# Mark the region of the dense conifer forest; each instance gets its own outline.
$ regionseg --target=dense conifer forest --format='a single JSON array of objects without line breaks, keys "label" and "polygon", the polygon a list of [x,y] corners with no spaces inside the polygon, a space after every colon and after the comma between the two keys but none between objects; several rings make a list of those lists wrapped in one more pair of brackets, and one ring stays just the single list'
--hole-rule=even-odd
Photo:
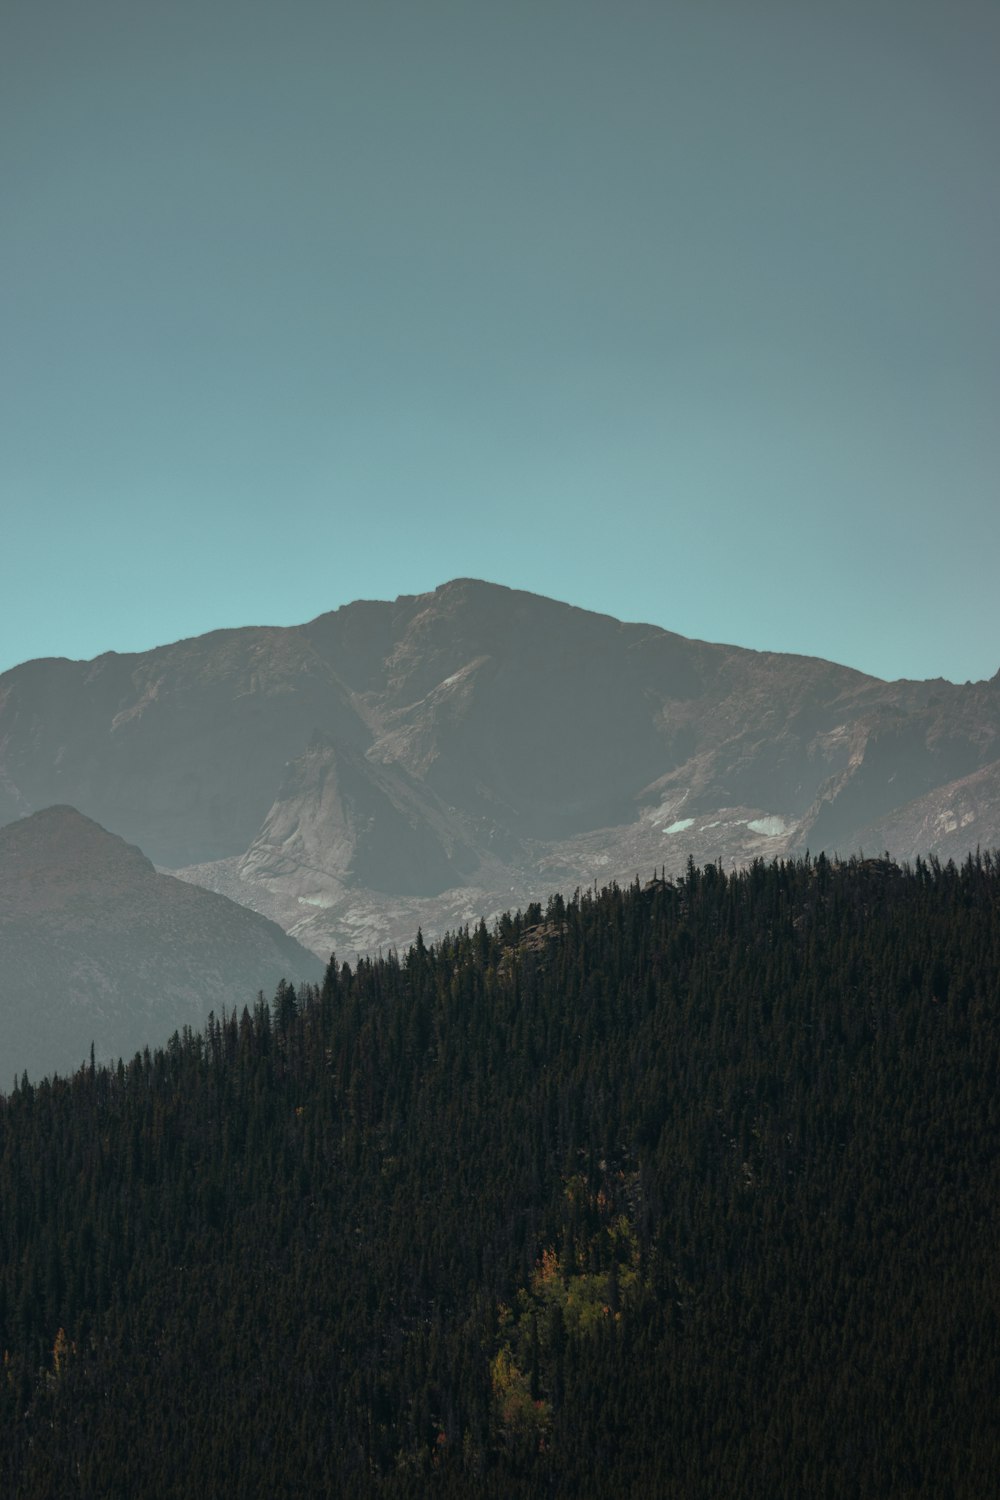
[{"label": "dense conifer forest", "polygon": [[983,856],[947,866],[820,858],[729,873],[691,866],[684,880],[585,893],[351,969],[332,962],[320,989],[289,989],[110,1068],[85,1065],[71,1078],[21,1084],[0,1103],[0,1493],[29,1500],[63,1496],[623,1497],[627,1500],[987,1496],[1000,1473],[1000,1026],[1000,862]]}]

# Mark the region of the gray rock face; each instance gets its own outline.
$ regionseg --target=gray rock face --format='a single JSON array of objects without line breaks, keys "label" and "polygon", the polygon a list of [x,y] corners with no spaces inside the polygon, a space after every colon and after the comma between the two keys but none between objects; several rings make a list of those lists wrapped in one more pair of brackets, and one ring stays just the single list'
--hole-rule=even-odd
[{"label": "gray rock face", "polygon": [[858,835],[859,845],[867,851],[904,848],[915,852],[930,851],[943,861],[950,859],[960,862],[973,846],[992,850],[1000,845],[997,831],[1000,826],[1000,764],[998,760],[966,776],[932,790],[883,816]]},{"label": "gray rock face", "polygon": [[74,806],[149,852],[157,864],[167,867],[222,857],[247,847],[271,805],[285,765],[318,729],[332,732],[346,744],[365,744],[370,737],[327,665],[298,632],[252,629],[212,634],[135,656],[109,653],[89,662],[47,660],[25,663],[0,677],[0,785],[7,785],[6,818],[59,802]]},{"label": "gray rock face", "polygon": [[225,631],[133,656],[27,663],[0,677],[0,817],[10,819],[55,801],[69,802],[145,849],[156,862],[271,916],[318,953],[362,951],[411,941],[419,922],[426,935],[577,884],[680,868],[685,862],[877,847],[881,840],[899,857],[1000,842],[996,799],[968,793],[950,833],[947,813],[902,816],[901,810],[958,786],[1000,764],[1000,679],[959,687],[941,681],[885,683],[826,661],[707,644],[473,580],[457,580],[423,596],[351,604],[300,627]]},{"label": "gray rock face", "polygon": [[57,805],[0,829],[0,1089],[8,1089],[24,1070],[34,1079],[52,1072],[72,1072],[86,1060],[92,1042],[99,1062],[130,1057],[143,1046],[161,1044],[183,1026],[201,1027],[210,1012],[252,1006],[261,988],[269,1000],[281,977],[295,983],[320,981],[324,965],[274,924],[217,894],[157,872],[141,852],[71,808]]}]

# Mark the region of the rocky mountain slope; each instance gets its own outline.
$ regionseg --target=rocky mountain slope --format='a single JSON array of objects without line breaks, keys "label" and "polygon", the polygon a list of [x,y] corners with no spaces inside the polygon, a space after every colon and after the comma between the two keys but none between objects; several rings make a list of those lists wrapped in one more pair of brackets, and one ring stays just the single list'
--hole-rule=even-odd
[{"label": "rocky mountain slope", "polygon": [[357,602],[294,629],[256,627],[215,633],[139,654],[25,663],[0,678],[0,819],[8,820],[56,801],[70,803],[144,849],[159,864],[270,915],[317,953],[362,951],[411,940],[419,922],[429,934],[564,888],[720,858],[734,864],[761,855],[888,849],[899,858],[1000,844],[1000,815],[992,789],[1000,776],[1000,678],[961,687],[943,681],[886,683],[825,661],[693,641],[652,626],[627,624],[540,597],[472,580],[456,580],[427,595]]},{"label": "rocky mountain slope", "polygon": [[163,1044],[176,1029],[201,1027],[209,1012],[251,1006],[262,987],[269,999],[279,980],[318,982],[324,965],[274,924],[221,896],[157,872],[145,855],[70,807],[55,806],[0,829],[0,1089],[7,1089],[25,1069],[33,1079],[54,1071],[69,1073],[86,1060],[92,1042],[98,1060],[128,1059],[145,1045]]}]

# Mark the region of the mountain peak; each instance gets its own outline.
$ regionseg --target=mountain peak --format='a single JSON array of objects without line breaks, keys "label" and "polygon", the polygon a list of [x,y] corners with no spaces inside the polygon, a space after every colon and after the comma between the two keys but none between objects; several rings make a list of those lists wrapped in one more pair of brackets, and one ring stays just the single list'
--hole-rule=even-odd
[{"label": "mountain peak", "polygon": [[80,891],[93,886],[122,889],[156,876],[154,866],[141,851],[68,804],[54,804],[0,829],[0,889],[4,890],[5,906],[12,898],[19,907],[29,901],[64,899],[70,887]]},{"label": "mountain peak", "polygon": [[[903,808],[922,799],[919,820],[907,814],[890,846],[900,858],[996,844],[999,824],[988,776],[967,780],[1000,756],[1000,693],[942,683],[885,683],[831,662],[698,641],[473,577],[459,577],[394,601],[359,601],[295,627],[255,627],[197,637],[135,657],[24,667],[0,679],[0,824],[51,802],[70,803],[171,869],[273,915],[322,955],[408,942],[419,924],[430,934],[563,889],[701,861],[735,863],[804,849],[849,852]],[[103,860],[118,886],[153,878],[145,857],[63,806],[44,815],[65,825],[57,836],[28,820],[16,834],[65,886]]]},{"label": "mountain peak", "polygon": [[203,1022],[209,1010],[246,1004],[282,979],[318,981],[322,964],[273,923],[220,895],[157,872],[145,854],[69,805],[54,805],[0,829],[0,1067],[0,1089],[25,1068],[34,1076],[79,1065],[92,1041],[100,1058],[129,1056],[142,1045],[163,1042],[173,1030]]}]

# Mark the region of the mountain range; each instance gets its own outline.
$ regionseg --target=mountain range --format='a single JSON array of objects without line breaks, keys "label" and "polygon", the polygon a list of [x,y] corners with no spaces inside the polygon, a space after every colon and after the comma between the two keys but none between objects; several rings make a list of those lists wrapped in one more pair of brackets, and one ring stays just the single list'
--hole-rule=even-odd
[{"label": "mountain range", "polygon": [[811,850],[961,857],[969,848],[1000,846],[1000,678],[959,686],[943,680],[886,682],[826,661],[691,640],[651,625],[631,624],[497,585],[461,578],[423,595],[355,602],[300,626],[223,630],[140,653],[29,661],[0,676],[0,824],[55,804],[69,805],[142,851],[156,866],[268,916],[321,958],[408,944],[420,924],[428,937],[561,890],[721,859],[726,866]]}]

